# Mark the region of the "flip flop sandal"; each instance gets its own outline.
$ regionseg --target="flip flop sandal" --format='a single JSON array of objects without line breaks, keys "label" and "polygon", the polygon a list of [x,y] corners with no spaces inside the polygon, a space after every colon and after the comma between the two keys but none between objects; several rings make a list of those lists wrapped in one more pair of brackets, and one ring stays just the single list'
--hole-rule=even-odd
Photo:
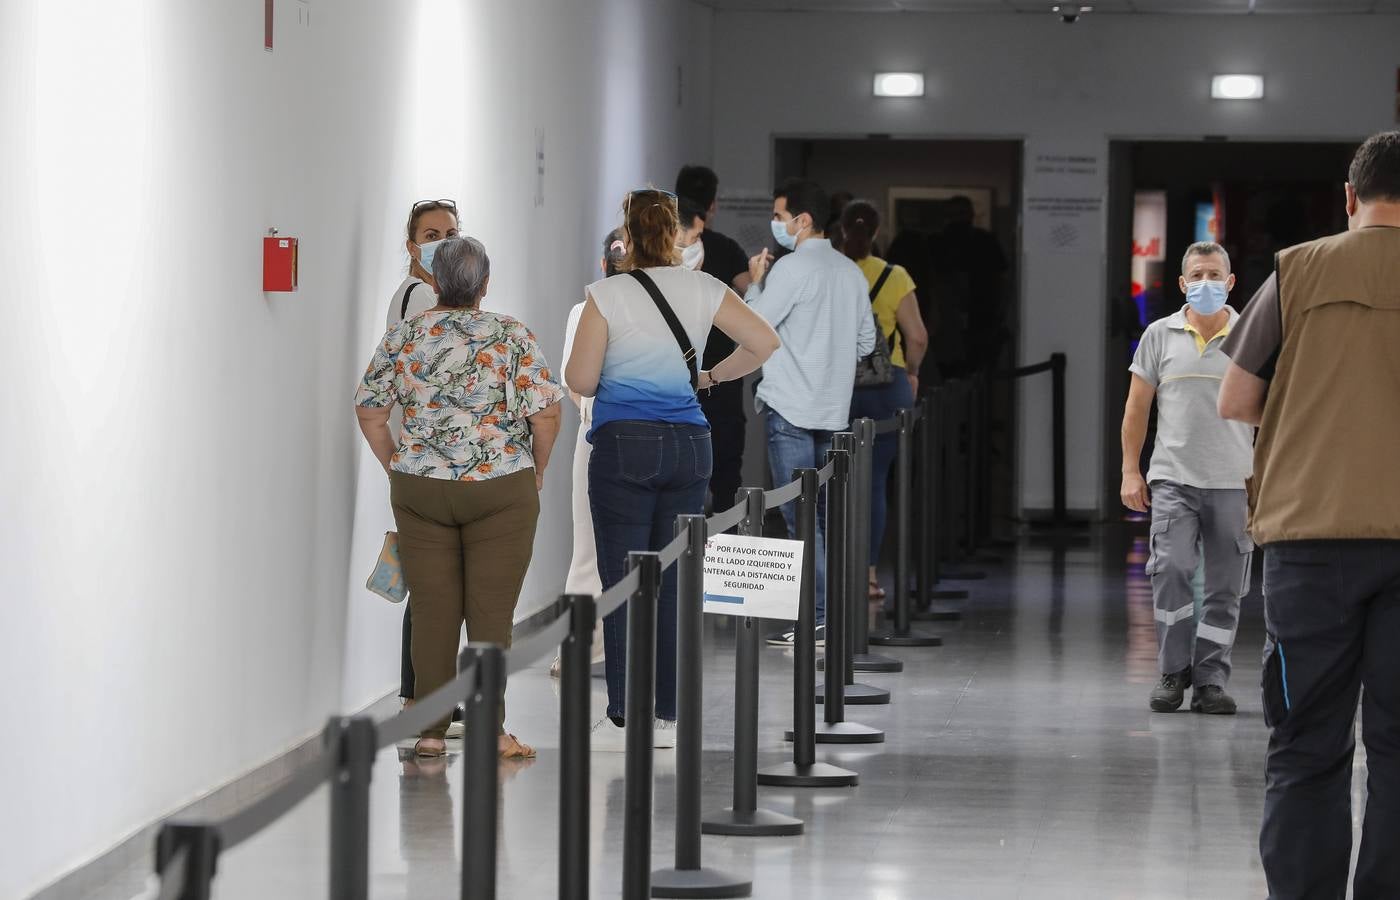
[{"label": "flip flop sandal", "polygon": [[513,734],[507,734],[511,742],[507,749],[499,753],[500,758],[504,760],[533,759],[537,755],[535,749],[523,743]]}]

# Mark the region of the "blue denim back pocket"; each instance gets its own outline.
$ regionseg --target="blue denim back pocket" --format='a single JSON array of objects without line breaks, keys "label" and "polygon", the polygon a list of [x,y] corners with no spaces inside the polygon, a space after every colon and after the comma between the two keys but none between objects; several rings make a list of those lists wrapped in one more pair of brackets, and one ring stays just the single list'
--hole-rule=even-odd
[{"label": "blue denim back pocket", "polygon": [[615,439],[619,473],[624,480],[639,484],[646,484],[655,480],[661,474],[663,451],[663,438],[659,435],[618,434]]}]

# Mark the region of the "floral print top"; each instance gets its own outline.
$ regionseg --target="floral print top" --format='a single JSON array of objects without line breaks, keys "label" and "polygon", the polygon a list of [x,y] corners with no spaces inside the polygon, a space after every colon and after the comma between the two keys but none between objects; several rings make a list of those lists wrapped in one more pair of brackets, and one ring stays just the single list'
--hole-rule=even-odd
[{"label": "floral print top", "polygon": [[533,334],[519,320],[474,308],[424,312],[401,322],[387,332],[366,371],[354,401],[361,407],[402,406],[403,420],[399,446],[391,461],[392,471],[440,479],[482,481],[534,467],[528,418],[562,399],[563,389],[554,381]]}]

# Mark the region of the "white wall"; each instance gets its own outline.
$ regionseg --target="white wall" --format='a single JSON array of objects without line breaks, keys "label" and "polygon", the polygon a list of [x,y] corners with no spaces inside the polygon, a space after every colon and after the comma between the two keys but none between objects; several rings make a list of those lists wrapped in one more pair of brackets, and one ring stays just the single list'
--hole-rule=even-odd
[{"label": "white wall", "polygon": [[[462,203],[464,230],[484,239],[494,263],[490,306],[522,317],[556,357],[565,313],[592,275],[598,242],[626,188],[651,180],[668,184],[681,161],[704,157],[709,135],[708,12],[681,0],[428,0],[277,3],[276,52],[262,50],[262,3],[125,0],[19,0],[0,5],[0,332],[10,383],[0,414],[0,561],[8,585],[0,616],[0,723],[10,726],[0,743],[0,897],[21,896],[108,847],[138,827],[312,735],[332,712],[361,705],[397,684],[399,612],[359,588],[388,517],[385,481],[361,446],[350,405],[354,385],[381,329],[388,296],[405,271],[401,229],[413,199],[448,196]],[[546,489],[545,514],[524,602],[536,606],[559,590],[568,557],[568,433]],[[261,234],[271,225],[302,239],[300,292],[265,296],[260,287]],[[535,142],[542,127],[546,145],[545,205],[535,207]],[[685,64],[683,102],[677,106],[676,65]]]},{"label": "white wall", "polygon": [[[715,160],[725,185],[748,188],[769,186],[772,135],[859,135],[869,133],[921,136],[1025,138],[1028,170],[1037,154],[1082,149],[1100,156],[1099,190],[1107,192],[1107,140],[1117,137],[1195,137],[1351,139],[1394,126],[1396,46],[1400,44],[1400,16],[1175,17],[1097,16],[1068,28],[1051,16],[972,16],[925,14],[843,15],[720,12],[715,19]],[[1021,361],[1038,362],[1055,350],[1069,354],[1069,506],[1088,510],[1099,506],[1102,462],[1105,272],[1103,223],[1086,253],[1064,255],[1028,247],[1022,265]],[[1048,379],[1022,383],[1020,498],[1022,508],[1043,509],[1051,505]],[[1210,102],[1209,76],[1225,72],[1263,73],[1267,100],[1254,104]],[[875,100],[870,93],[874,71],[913,70],[926,72],[927,96],[919,100]],[[1028,171],[1023,195],[1034,197],[1037,179]]]}]

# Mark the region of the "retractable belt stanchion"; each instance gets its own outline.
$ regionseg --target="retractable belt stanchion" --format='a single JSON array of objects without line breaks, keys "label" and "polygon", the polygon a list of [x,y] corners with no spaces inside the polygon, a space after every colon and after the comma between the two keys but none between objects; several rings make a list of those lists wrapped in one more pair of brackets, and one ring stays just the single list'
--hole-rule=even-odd
[{"label": "retractable belt stanchion", "polygon": [[942,645],[942,639],[936,636],[914,633],[910,623],[909,569],[910,561],[910,509],[912,490],[912,467],[914,415],[911,410],[899,410],[898,415],[898,453],[896,459],[896,493],[893,518],[896,541],[895,576],[895,624],[892,630],[870,635],[870,644],[884,646],[929,647]]},{"label": "retractable belt stanchion", "polygon": [[706,544],[706,521],[704,515],[681,515],[677,522],[677,534],[687,536],[687,546],[677,562],[677,678],[678,690],[676,768],[676,840],[674,868],[654,871],[651,876],[652,897],[677,898],[727,898],[751,896],[752,882],[721,871],[701,867],[702,840],[701,790],[704,705],[702,668],[704,568]]},{"label": "retractable belt stanchion", "polygon": [[949,383],[944,419],[946,441],[944,506],[948,514],[945,531],[947,555],[952,564],[943,569],[943,577],[957,581],[981,580],[986,578],[986,572],[967,568],[961,564],[969,560],[972,548],[965,545],[971,490],[968,480],[970,455],[970,444],[968,407],[970,394],[967,381],[960,380]]},{"label": "retractable belt stanchion", "polygon": [[590,739],[591,648],[596,619],[596,600],[590,595],[571,595],[565,598],[570,606],[570,630],[560,649],[560,806],[558,879],[560,900],[586,900],[589,893],[589,861]]},{"label": "retractable belt stanchion", "polygon": [[362,716],[350,718],[335,717],[327,724],[324,737],[325,745],[337,754],[337,770],[331,786],[329,877],[330,895],[338,900],[367,900],[369,893],[370,786],[372,767],[376,752],[376,729],[372,718]]},{"label": "retractable belt stanchion", "polygon": [[[757,807],[757,760],[759,635],[753,619],[746,617],[737,620],[736,651],[733,807],[705,816],[701,826],[704,833],[745,836],[773,836],[802,834],[804,827],[802,820]],[[740,493],[746,504],[746,516],[741,525],[741,532],[750,536],[762,537],[765,507],[763,490],[756,488],[745,488]]]},{"label": "retractable belt stanchion", "polygon": [[459,669],[475,663],[476,669],[475,691],[467,701],[463,776],[465,788],[463,802],[461,899],[466,900],[495,900],[497,888],[497,821],[499,789],[497,736],[506,677],[504,650],[499,646],[487,644],[469,644],[459,659]]},{"label": "retractable belt stanchion", "polygon": [[660,591],[661,567],[658,553],[632,551],[629,555],[629,571],[636,569],[640,572],[640,586],[627,602],[627,665],[625,711],[625,751],[623,862],[623,900],[645,900],[650,897],[655,683],[656,608]]},{"label": "retractable belt stanchion", "polygon": [[[851,542],[854,557],[852,577],[853,584],[852,603],[853,624],[850,632],[852,641],[851,669],[858,672],[897,673],[903,671],[904,663],[898,659],[870,652],[869,629],[870,610],[868,580],[872,552],[871,543],[873,494],[875,490],[886,491],[888,484],[874,485],[874,454],[877,437],[875,422],[869,418],[860,418],[854,423],[857,469],[854,509],[855,533]],[[848,693],[847,702],[889,703],[890,693],[876,688],[883,694],[883,699],[877,696],[867,701],[856,699]],[[903,575],[907,583],[907,568]]]},{"label": "retractable belt stanchion", "polygon": [[200,821],[171,820],[163,825],[157,837],[156,860],[156,871],[163,879],[175,876],[174,867],[183,859],[183,889],[176,895],[178,900],[212,900],[212,881],[217,869],[217,861],[220,851],[220,839],[218,827],[211,823]]},{"label": "retractable belt stanchion", "polygon": [[796,509],[796,535],[804,544],[798,623],[795,641],[793,728],[787,737],[794,742],[792,761],[763,769],[758,772],[758,784],[772,786],[809,787],[853,786],[858,783],[858,773],[816,761],[816,730],[814,701],[816,669],[815,650],[815,584],[819,491],[819,475],[817,469],[803,468],[794,472],[802,486]]},{"label": "retractable belt stanchion", "polygon": [[910,614],[914,621],[948,621],[962,619],[961,610],[951,607],[934,607],[935,601],[966,599],[969,595],[966,589],[942,589],[938,587],[941,571],[940,556],[941,548],[943,456],[942,417],[944,388],[935,385],[925,395],[916,434],[919,460],[919,518],[920,522],[918,608]]},{"label": "retractable belt stanchion", "polygon": [[816,743],[877,743],[885,740],[884,731],[857,723],[845,721],[848,640],[846,636],[846,623],[849,613],[847,594],[850,589],[849,567],[851,530],[849,518],[850,468],[853,442],[850,433],[835,434],[828,460],[835,460],[835,473],[827,485],[825,678],[820,690],[833,701],[825,704],[824,721],[816,726]]}]

